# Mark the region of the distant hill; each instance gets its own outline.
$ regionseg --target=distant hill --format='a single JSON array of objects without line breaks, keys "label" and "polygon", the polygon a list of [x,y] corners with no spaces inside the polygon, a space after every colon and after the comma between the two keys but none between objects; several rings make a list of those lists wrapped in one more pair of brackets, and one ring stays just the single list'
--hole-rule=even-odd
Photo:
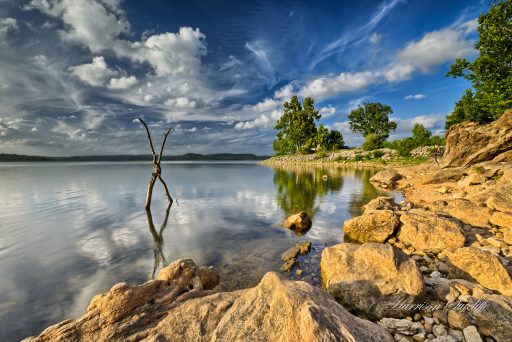
[{"label": "distant hill", "polygon": [[[13,154],[4,154],[0,153],[0,162],[58,162],[81,161],[151,161],[151,155],[105,155],[58,157],[32,156]],[[183,155],[169,156],[164,156],[163,161],[225,161],[248,160],[260,160],[267,159],[269,156],[259,156],[252,154],[233,154],[229,153],[207,154],[202,154],[188,153]]]}]

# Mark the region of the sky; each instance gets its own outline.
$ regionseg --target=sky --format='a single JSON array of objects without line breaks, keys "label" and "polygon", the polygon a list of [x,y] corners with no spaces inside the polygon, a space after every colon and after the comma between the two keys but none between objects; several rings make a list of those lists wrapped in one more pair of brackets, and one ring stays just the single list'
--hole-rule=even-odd
[{"label": "sky", "polygon": [[444,77],[455,58],[473,59],[477,54],[473,47],[477,39],[477,17],[489,8],[489,1],[458,0],[310,1],[226,1],[192,0],[183,1],[89,0],[0,0],[0,153],[60,156],[103,154],[147,154],[148,150],[145,132],[136,119],[141,115],[147,121],[158,146],[166,129],[171,128],[166,154],[199,153],[239,153],[272,154],[272,142],[275,136],[274,125],[281,115],[283,103],[295,94],[302,98],[311,96],[322,116],[320,123],[342,132],[347,146],[359,146],[362,137],[349,131],[347,115],[362,102],[380,102],[391,106],[394,112],[391,116],[399,125],[389,138],[394,139],[408,135],[414,123],[421,123],[437,134],[443,134],[444,120],[469,84],[466,80]]}]

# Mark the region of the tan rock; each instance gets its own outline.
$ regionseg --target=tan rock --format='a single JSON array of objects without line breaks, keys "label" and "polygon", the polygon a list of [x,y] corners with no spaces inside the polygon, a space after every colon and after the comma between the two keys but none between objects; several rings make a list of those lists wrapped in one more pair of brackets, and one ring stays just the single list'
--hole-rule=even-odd
[{"label": "tan rock", "polygon": [[[282,281],[276,273],[269,272],[265,275],[258,286],[251,289],[224,293],[211,294],[211,292],[193,289],[176,297],[170,296],[177,289],[172,284],[175,279],[155,280],[138,287],[120,284],[103,297],[103,302],[96,305],[83,316],[75,320],[64,321],[48,328],[36,337],[28,338],[26,341],[176,341],[327,341],[333,340],[387,342],[394,341],[387,331],[376,324],[353,316],[323,291],[305,282]],[[131,298],[123,295],[130,290],[140,292],[148,291],[143,300],[138,301],[140,305],[129,310],[115,320],[106,321],[106,298],[110,298],[110,307],[116,305],[120,308],[127,303],[115,297],[122,296],[131,304]],[[193,273],[188,264],[184,264],[186,273]]]},{"label": "tan rock", "polygon": [[480,284],[488,288],[499,292],[505,295],[512,296],[512,280],[507,271],[496,256],[491,253],[478,248],[469,247],[465,247],[455,250],[445,251],[448,261],[454,268],[455,273],[463,278],[470,280],[475,280]]},{"label": "tan rock", "polygon": [[453,247],[463,247],[465,239],[461,224],[455,220],[440,216],[428,211],[412,209],[409,213],[401,214],[400,219],[402,225],[397,236],[399,240],[406,244],[413,246],[417,250],[429,251],[436,250],[441,250]]},{"label": "tan rock", "polygon": [[323,284],[332,296],[345,307],[359,313],[365,317],[378,318],[385,317],[402,317],[406,314],[412,312],[411,308],[406,305],[396,307],[396,303],[412,303],[422,300],[425,289],[423,278],[415,262],[399,250],[387,244],[367,243],[362,245],[343,243],[323,249],[321,261],[321,267]]},{"label": "tan rock", "polygon": [[422,184],[438,184],[450,182],[456,182],[458,181],[467,174],[467,170],[464,168],[451,168],[447,169],[442,169],[434,172],[425,177]]},{"label": "tan rock", "polygon": [[389,169],[385,169],[381,171],[380,171],[376,174],[370,178],[370,181],[378,183],[387,185],[389,187],[394,185],[396,181],[400,180],[403,176],[396,171],[397,170]]},{"label": "tan rock", "polygon": [[497,226],[505,228],[512,229],[512,214],[503,212],[495,211],[490,218],[490,223],[491,223]]},{"label": "tan rock", "polygon": [[509,245],[512,245],[512,228],[510,229],[505,229],[503,232],[503,241]]},{"label": "tan rock", "polygon": [[349,240],[363,243],[368,242],[383,242],[391,236],[398,227],[399,223],[398,217],[390,210],[381,210],[375,213],[363,215],[344,222],[344,231],[345,237]]},{"label": "tan rock", "polygon": [[491,212],[488,208],[480,206],[469,200],[461,198],[458,198],[451,201],[445,209],[445,211],[454,217],[465,223],[473,226],[482,227],[488,227],[490,222]]},{"label": "tan rock", "polygon": [[499,211],[512,214],[512,183],[508,183],[510,184],[505,184],[500,186],[493,191],[493,194],[486,202],[487,207]]},{"label": "tan rock", "polygon": [[473,173],[460,180],[457,184],[458,187],[462,188],[468,186],[480,185],[485,183],[487,179],[487,177],[483,174],[475,173]]},{"label": "tan rock", "polygon": [[468,306],[471,317],[476,323],[476,325],[481,334],[492,337],[498,342],[509,342],[512,335],[512,299],[507,297],[493,294],[475,293],[470,298]]},{"label": "tan rock", "polygon": [[302,212],[289,216],[283,223],[283,227],[290,229],[300,236],[307,232],[312,226],[312,222],[310,218],[306,212],[302,211]]},{"label": "tan rock", "polygon": [[442,167],[469,166],[484,161],[490,160],[512,149],[512,110],[507,110],[500,118],[492,123],[485,125],[479,125],[475,123],[467,122],[460,123],[452,126],[449,130],[446,137],[446,143]]}]

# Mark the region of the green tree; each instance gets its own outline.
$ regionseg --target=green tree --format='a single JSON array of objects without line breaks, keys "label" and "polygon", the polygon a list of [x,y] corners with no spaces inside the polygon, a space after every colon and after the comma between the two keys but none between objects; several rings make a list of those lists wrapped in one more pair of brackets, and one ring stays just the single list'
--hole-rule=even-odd
[{"label": "green tree", "polygon": [[413,143],[418,146],[427,146],[423,144],[428,144],[432,136],[432,132],[425,128],[425,126],[421,124],[417,123],[413,126],[412,131],[412,135]]},{"label": "green tree", "polygon": [[468,90],[456,104],[453,113],[448,116],[446,122],[446,128],[463,121],[474,121],[480,123],[490,122],[500,117],[505,110],[512,107],[512,0],[494,2],[487,13],[481,14],[478,20],[478,27],[479,39],[474,48],[480,53],[474,61],[470,62],[465,59],[457,59],[446,76],[463,77],[472,83],[474,91]]},{"label": "green tree", "polygon": [[366,102],[351,111],[348,117],[350,127],[353,132],[360,133],[366,138],[369,134],[375,134],[384,138],[384,140],[387,139],[391,130],[396,130],[396,122],[389,120],[389,115],[393,113],[393,112],[390,106],[379,103],[374,103]]},{"label": "green tree", "polygon": [[328,130],[324,125],[320,124],[317,129],[317,146],[321,147],[321,149],[331,151],[339,149],[344,146],[344,142],[342,134],[336,130]]},{"label": "green tree", "polygon": [[314,109],[314,101],[311,97],[306,97],[301,105],[297,96],[293,96],[289,101],[284,103],[284,111],[283,115],[278,121],[275,127],[278,131],[273,144],[274,149],[277,155],[296,153],[306,153],[311,151],[317,141],[317,129],[315,124],[315,120],[319,120],[321,116],[318,111]]},{"label": "green tree", "polygon": [[381,135],[373,133],[372,133],[365,136],[365,140],[362,146],[363,149],[369,151],[381,148],[384,146],[385,138]]}]

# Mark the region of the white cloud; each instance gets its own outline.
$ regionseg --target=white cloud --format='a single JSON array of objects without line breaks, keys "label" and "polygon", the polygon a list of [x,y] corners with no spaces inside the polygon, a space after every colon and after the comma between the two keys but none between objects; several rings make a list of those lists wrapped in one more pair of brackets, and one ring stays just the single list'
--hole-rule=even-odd
[{"label": "white cloud", "polygon": [[165,100],[165,105],[181,109],[191,109],[196,107],[197,103],[197,102],[186,97],[179,97],[177,98],[170,99],[166,101]]},{"label": "white cloud", "polygon": [[91,63],[74,66],[69,68],[70,74],[76,77],[85,83],[92,86],[97,87],[103,86],[109,78],[117,75],[117,72],[108,68],[103,56],[97,56],[99,57],[94,57]]},{"label": "white cloud", "polygon": [[137,80],[135,76],[131,76],[127,77],[128,76],[124,76],[120,78],[111,78],[108,85],[106,86],[110,89],[126,89],[130,88],[136,84]]},{"label": "white cloud", "polygon": [[400,64],[395,64],[390,66],[389,69],[385,70],[383,74],[384,74],[385,79],[389,82],[394,82],[407,80],[411,78],[413,73],[415,70],[414,66],[413,66],[409,64],[402,64],[398,63]]},{"label": "white cloud", "polygon": [[149,36],[144,42],[135,42],[128,47],[126,44],[119,44],[115,49],[116,53],[124,57],[130,58],[134,61],[143,63],[146,62],[152,66],[158,76],[173,75],[195,75],[200,72],[201,64],[201,59],[207,52],[205,39],[205,35],[198,29],[193,29],[190,27],[181,27],[178,33],[166,33]]},{"label": "white cloud", "polygon": [[405,96],[404,99],[407,100],[418,100],[426,98],[426,95],[422,94],[412,94]]},{"label": "white cloud", "polygon": [[440,65],[448,61],[452,61],[458,58],[466,57],[474,52],[472,41],[466,39],[462,30],[448,28],[433,31],[426,34],[419,40],[408,43],[398,54],[398,60],[408,65],[411,65],[425,73],[432,72]]},{"label": "white cloud", "polygon": [[86,46],[94,53],[100,52],[110,47],[118,36],[129,31],[129,25],[122,11],[119,7],[119,1],[71,0],[58,0],[54,1],[40,0],[33,0],[24,8],[29,9],[37,9],[48,15],[55,17],[60,17],[67,26],[67,29],[59,31],[62,40],[74,42],[82,44]]},{"label": "white cloud", "polygon": [[38,130],[38,128],[36,127],[32,127],[31,132],[37,132]]},{"label": "white cloud", "polygon": [[319,110],[319,114],[323,115],[322,116],[322,118],[327,118],[332,116],[336,113],[336,109],[330,105],[324,107]]},{"label": "white cloud", "polygon": [[287,100],[293,96],[295,92],[294,85],[293,83],[290,83],[279,89],[275,91],[274,96],[274,97],[278,99]]},{"label": "white cloud", "polygon": [[19,29],[18,23],[16,19],[12,18],[4,18],[0,19],[0,38],[1,38],[5,37],[8,33],[14,31],[18,31]]},{"label": "white cloud", "polygon": [[376,32],[375,32],[369,37],[369,41],[373,44],[374,44],[378,43],[381,40],[382,36]]},{"label": "white cloud", "polygon": [[267,98],[266,98],[255,105],[254,106],[254,110],[258,111],[259,112],[265,112],[270,111],[275,109],[281,105],[281,102],[273,99]]},{"label": "white cloud", "polygon": [[252,120],[244,121],[239,122],[235,124],[234,128],[238,130],[244,130],[260,128],[259,129],[273,128],[278,119],[282,116],[282,111],[275,109],[277,110],[273,110],[271,114],[263,114],[256,118]]},{"label": "white cloud", "polygon": [[299,95],[306,97],[306,96],[310,96],[316,99],[323,99],[345,93],[349,93],[363,89],[376,81],[376,75],[368,70],[363,72],[357,72],[353,73],[349,72],[343,72],[336,76],[320,77],[309,82],[299,90]]},{"label": "white cloud", "polygon": [[473,32],[476,32],[478,27],[478,18],[475,18],[464,22],[457,27],[462,30],[463,30],[465,34],[469,34]]}]

